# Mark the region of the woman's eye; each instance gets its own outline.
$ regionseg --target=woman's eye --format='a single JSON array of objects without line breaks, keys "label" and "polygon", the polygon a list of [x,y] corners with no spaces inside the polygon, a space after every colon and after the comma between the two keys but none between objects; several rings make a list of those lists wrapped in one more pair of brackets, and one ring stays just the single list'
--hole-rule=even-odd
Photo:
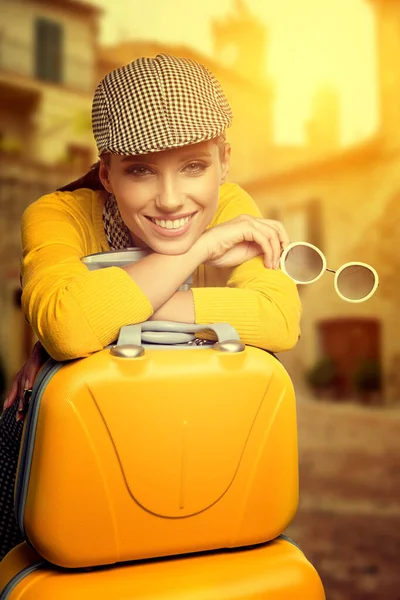
[{"label": "woman's eye", "polygon": [[196,161],[192,161],[185,166],[184,170],[190,173],[195,174],[203,172],[206,169],[207,165],[201,162]]},{"label": "woman's eye", "polygon": [[152,173],[152,172],[148,167],[140,165],[135,165],[127,168],[126,171],[127,174],[133,175],[137,177],[143,177],[148,175]]}]

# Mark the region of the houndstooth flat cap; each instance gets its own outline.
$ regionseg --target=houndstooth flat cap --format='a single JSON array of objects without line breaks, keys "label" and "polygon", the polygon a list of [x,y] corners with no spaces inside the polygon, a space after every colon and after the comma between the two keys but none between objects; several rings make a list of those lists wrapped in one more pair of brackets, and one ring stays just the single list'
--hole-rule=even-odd
[{"label": "houndstooth flat cap", "polygon": [[144,154],[198,143],[221,135],[232,123],[232,111],[219,83],[212,73],[205,67],[192,60],[161,54],[153,58],[141,58],[106,75],[95,91],[92,109],[92,128],[99,155],[107,152],[124,155]]}]

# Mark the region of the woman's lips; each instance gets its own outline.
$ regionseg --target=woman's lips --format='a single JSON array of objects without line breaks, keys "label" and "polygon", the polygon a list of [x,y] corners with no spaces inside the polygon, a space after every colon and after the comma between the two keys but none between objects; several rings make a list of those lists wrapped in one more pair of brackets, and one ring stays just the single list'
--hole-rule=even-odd
[{"label": "woman's lips", "polygon": [[[196,213],[193,213],[191,217],[188,222],[181,227],[177,228],[171,228],[169,229],[156,224],[150,217],[145,217],[150,224],[155,232],[164,237],[178,237],[186,233],[190,227],[194,217],[195,217]],[[171,220],[173,219],[168,219]]]}]

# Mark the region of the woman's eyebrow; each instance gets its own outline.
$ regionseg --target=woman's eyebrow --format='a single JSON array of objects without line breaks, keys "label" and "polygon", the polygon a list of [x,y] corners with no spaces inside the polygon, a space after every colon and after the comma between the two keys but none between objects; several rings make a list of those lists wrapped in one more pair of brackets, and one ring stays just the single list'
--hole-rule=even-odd
[{"label": "woman's eyebrow", "polygon": [[[121,163],[130,162],[143,162],[149,164],[157,164],[156,160],[148,155],[132,155],[128,156],[121,157]],[[178,163],[182,163],[186,161],[201,158],[212,158],[212,153],[205,151],[199,151],[197,152],[193,152],[186,154],[179,158]]]},{"label": "woman's eyebrow", "polygon": [[178,162],[181,163],[187,161],[187,160],[191,160],[199,158],[212,158],[212,154],[210,152],[202,151],[198,151],[200,152],[192,153],[182,156],[179,160]]},{"label": "woman's eyebrow", "polygon": [[147,155],[132,155],[128,156],[124,156],[121,160],[121,163],[126,162],[144,162],[148,163],[150,162],[147,157]]}]

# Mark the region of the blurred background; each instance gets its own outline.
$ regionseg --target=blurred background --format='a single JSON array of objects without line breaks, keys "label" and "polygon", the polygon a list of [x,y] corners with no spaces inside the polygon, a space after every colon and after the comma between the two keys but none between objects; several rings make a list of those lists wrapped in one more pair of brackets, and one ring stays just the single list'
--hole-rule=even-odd
[{"label": "blurred background", "polygon": [[265,217],[281,219],[293,240],[306,240],[320,247],[332,270],[351,260],[372,264],[381,276],[377,294],[364,304],[347,304],[334,293],[333,274],[327,272],[317,283],[300,288],[303,305],[302,336],[295,350],[279,355],[294,381],[298,400],[301,490],[299,511],[289,531],[319,570],[330,600],[400,599],[400,507],[400,399],[399,282],[400,252],[397,243],[400,221],[400,0],[224,0],[181,3],[177,0],[118,0],[112,3],[101,0],[0,0],[0,391],[4,392],[29,353],[35,339],[20,310],[19,262],[21,255],[19,222],[26,205],[80,175],[97,159],[90,126],[91,101],[95,86],[107,72],[140,56],[165,52],[196,59],[210,68],[221,82],[236,116],[227,136],[233,147],[231,177],[253,196]]}]

